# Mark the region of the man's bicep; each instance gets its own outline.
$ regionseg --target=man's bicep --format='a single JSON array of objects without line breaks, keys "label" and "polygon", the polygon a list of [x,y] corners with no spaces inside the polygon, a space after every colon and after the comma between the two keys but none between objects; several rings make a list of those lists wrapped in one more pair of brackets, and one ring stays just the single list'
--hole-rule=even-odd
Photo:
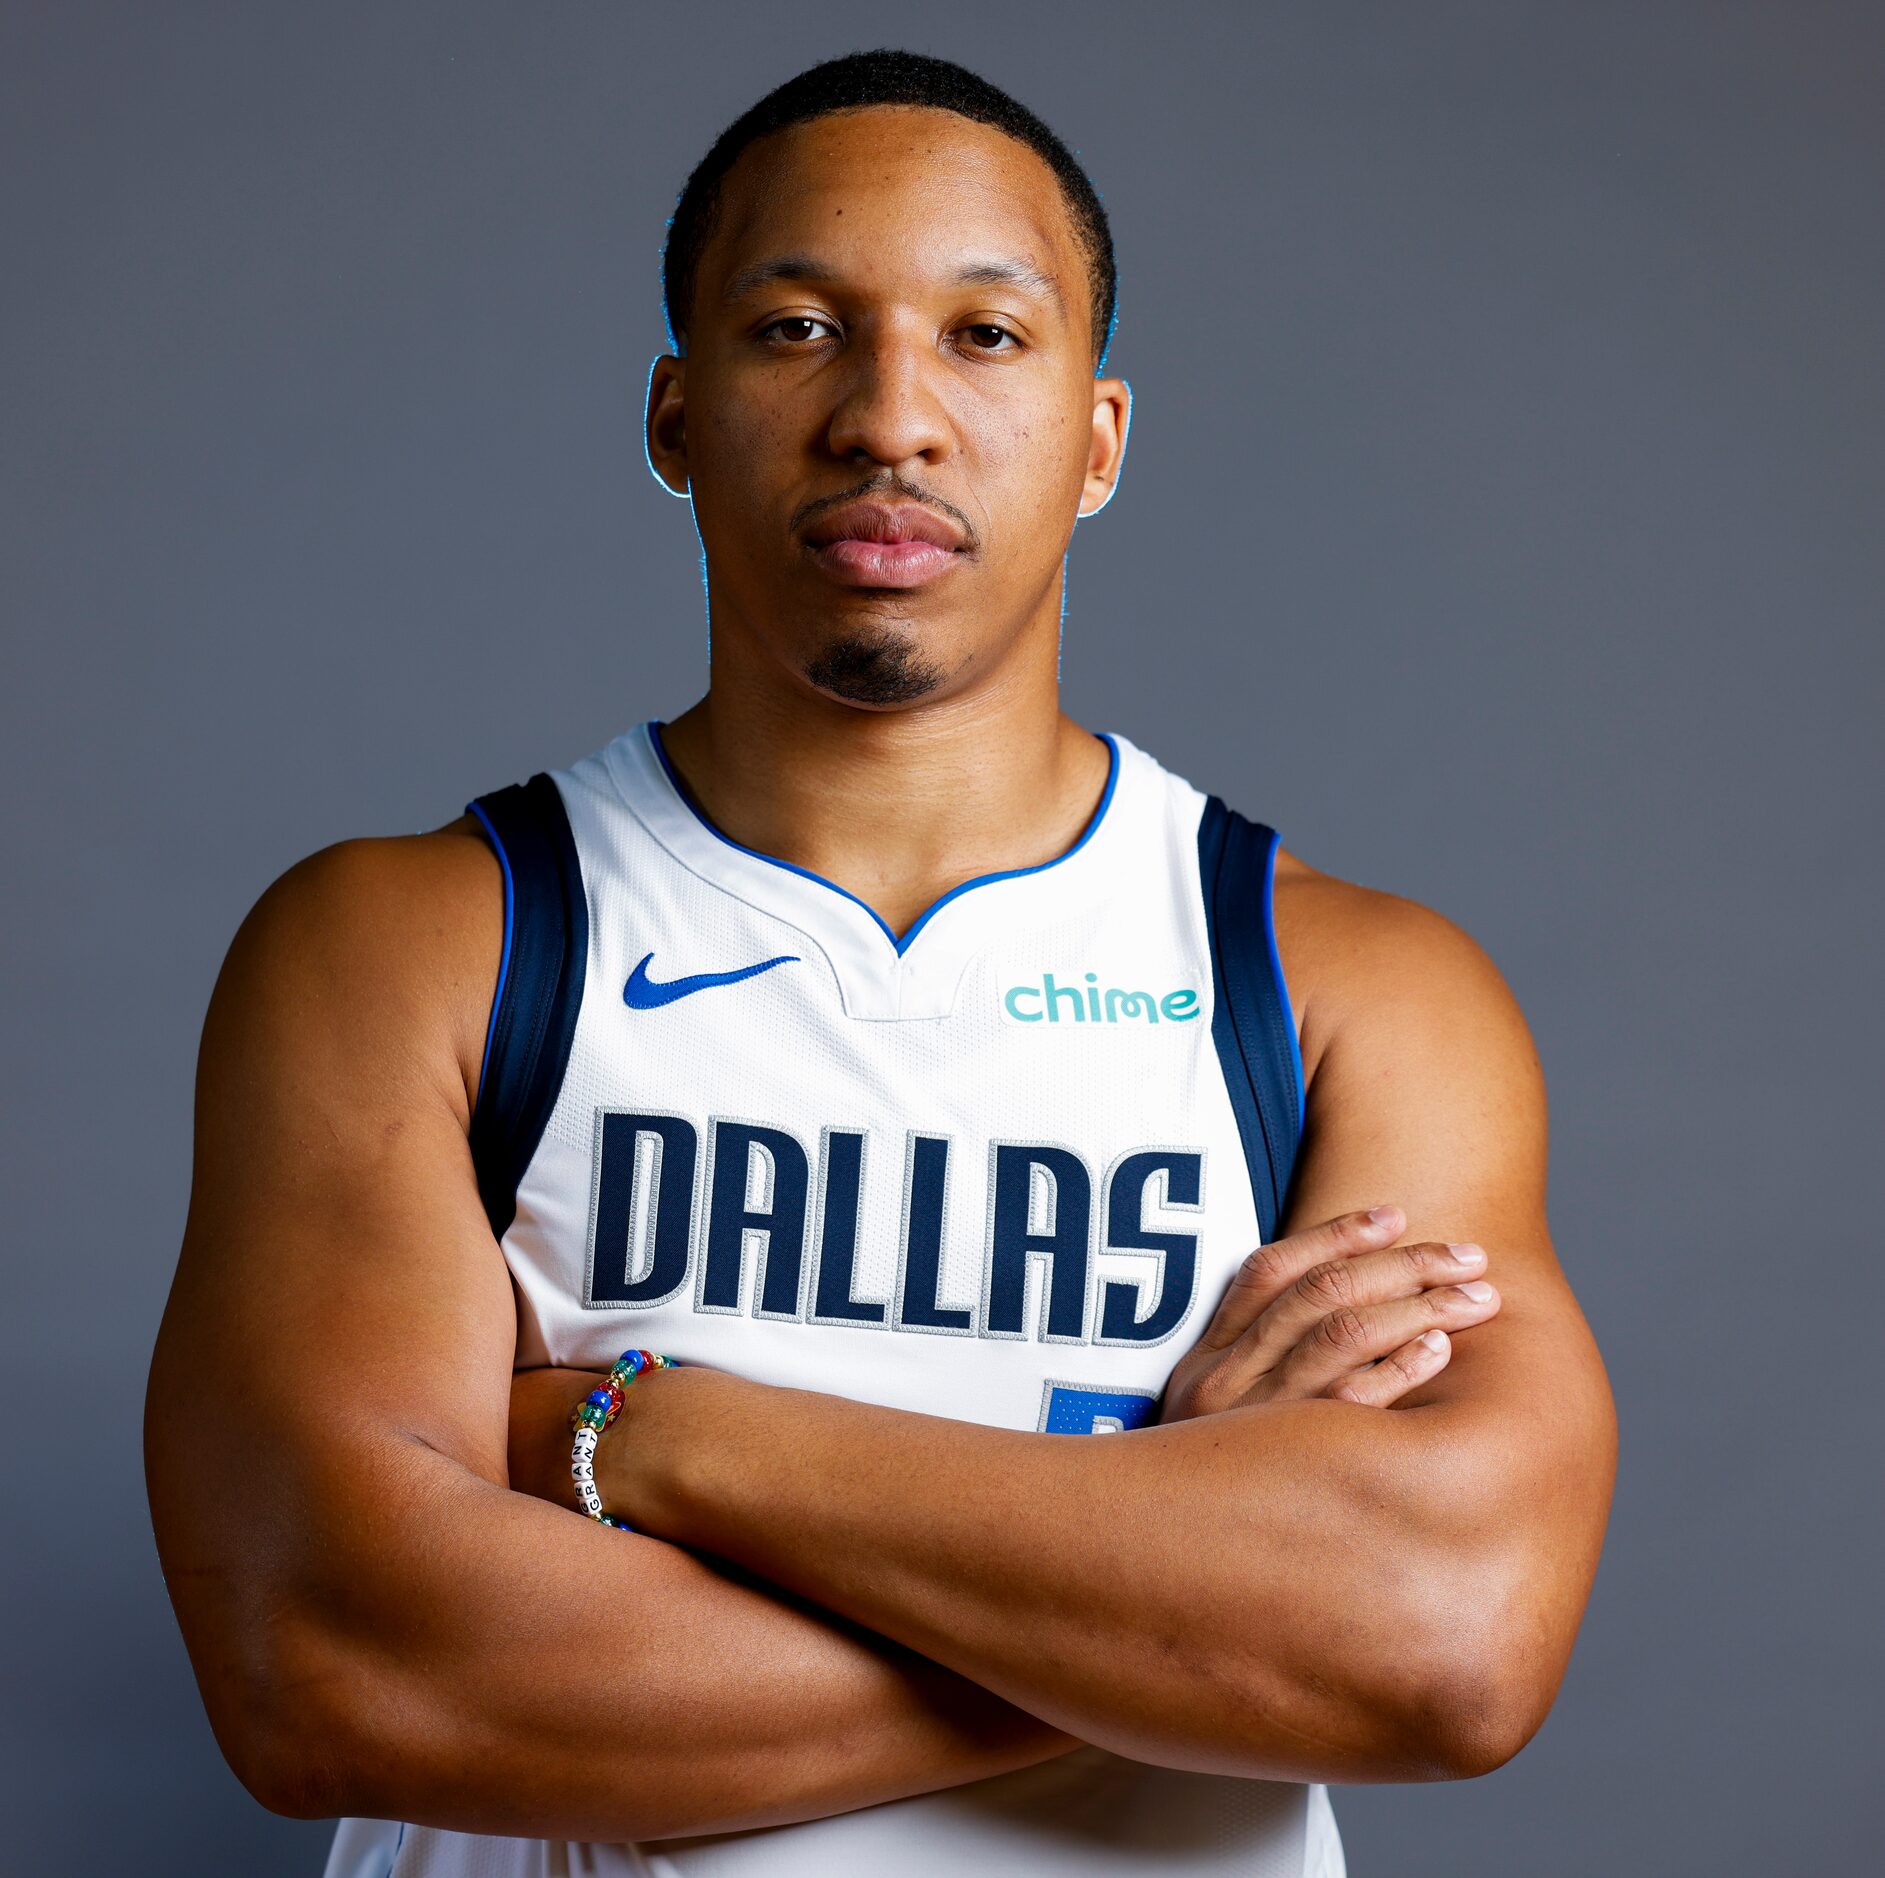
[{"label": "man's bicep", "polygon": [[1409,903],[1366,894],[1353,902],[1347,973],[1312,1042],[1308,1124],[1290,1206],[1292,1225],[1386,1202],[1406,1212],[1409,1240],[1477,1241],[1502,1302],[1495,1317],[1454,1334],[1448,1366],[1381,1415],[1389,1479],[1446,1556],[1447,1611],[1470,1612],[1487,1673],[1469,1682],[1470,1702],[1519,1719],[1513,1739],[1528,1738],[1547,1712],[1570,1654],[1600,1550],[1615,1468],[1615,1420],[1602,1362],[1553,1249],[1545,1215],[1546,1115],[1542,1075],[1529,1031],[1505,982],[1472,939],[1436,915]]},{"label": "man's bicep", "polygon": [[[425,838],[318,856],[271,892],[231,952],[206,1030],[200,1085],[197,1173],[186,1243],[153,1368],[147,1416],[148,1473],[159,1551],[212,1725],[238,1776],[268,1805],[309,1818],[343,1812],[530,1837],[616,1839],[751,1828],[822,1816],[1031,1764],[1070,1744],[958,1677],[653,1540],[610,1531],[504,1486],[515,1328],[514,1294],[476,1192],[466,1128],[500,948],[501,900],[490,855]],[[580,1609],[566,1594],[573,1583],[596,1590]]]},{"label": "man's bicep", "polygon": [[[1557,1259],[1546,1219],[1547,1114],[1543,1077],[1529,1028],[1502,975],[1473,940],[1441,917],[1407,902],[1344,888],[1347,904],[1327,895],[1326,916],[1346,915],[1341,982],[1322,986],[1321,1034],[1312,1037],[1307,1125],[1285,1224],[1291,1228],[1380,1203],[1398,1204],[1407,1216],[1406,1240],[1474,1241],[1484,1246],[1502,1305],[1496,1318],[1455,1335],[1451,1361],[1435,1380],[1402,1399],[1402,1407],[1453,1404],[1510,1418],[1550,1411],[1582,1437],[1603,1437],[1609,1402],[1594,1344]],[[1300,935],[1312,945],[1332,935],[1313,931]]]},{"label": "man's bicep", "polygon": [[[466,1140],[452,980],[471,972],[483,940],[477,854],[428,838],[347,845],[301,864],[265,895],[232,946],[207,1017],[198,1078],[196,1159],[186,1238],[153,1364],[147,1420],[152,1498],[161,1541],[215,1564],[241,1538],[253,1559],[258,1535],[273,1535],[283,1552],[324,1543],[336,1493],[402,1442],[418,1442],[501,1484],[515,1315],[503,1262],[479,1207]],[[440,907],[462,907],[470,899],[468,930],[439,936]]]}]

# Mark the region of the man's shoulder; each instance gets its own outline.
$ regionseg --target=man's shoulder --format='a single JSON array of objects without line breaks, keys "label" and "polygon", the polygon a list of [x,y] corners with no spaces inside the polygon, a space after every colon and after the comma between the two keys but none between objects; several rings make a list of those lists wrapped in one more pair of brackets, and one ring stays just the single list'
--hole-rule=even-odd
[{"label": "man's shoulder", "polygon": [[316,851],[288,867],[258,898],[232,940],[217,986],[205,1045],[217,1027],[272,1038],[317,1030],[346,1043],[364,1070],[385,1057],[433,1046],[460,1062],[473,1092],[503,941],[503,885],[497,859],[471,815],[414,835],[349,838]]},{"label": "man's shoulder", "polygon": [[1338,1036],[1362,1034],[1387,1042],[1391,1037],[1430,1040],[1488,1026],[1503,1030],[1524,1024],[1508,984],[1482,945],[1460,925],[1441,912],[1412,898],[1364,886],[1318,869],[1284,848],[1278,851],[1274,884],[1274,908],[1278,947],[1301,1026],[1305,1065],[1309,1069]]},{"label": "man's shoulder", "polygon": [[501,929],[502,884],[496,858],[475,819],[468,814],[432,830],[407,835],[355,837],[319,849],[288,867],[260,896],[237,934],[278,954],[317,963],[324,960],[344,970],[369,958],[377,961],[384,976],[436,964],[466,944],[477,950],[478,928],[493,909]]},{"label": "man's shoulder", "polygon": [[1339,977],[1383,973],[1423,977],[1435,970],[1456,970],[1487,957],[1475,939],[1445,914],[1412,898],[1356,883],[1315,867],[1287,848],[1278,846],[1273,895],[1280,936],[1285,930],[1313,950],[1314,962],[1340,965]]}]

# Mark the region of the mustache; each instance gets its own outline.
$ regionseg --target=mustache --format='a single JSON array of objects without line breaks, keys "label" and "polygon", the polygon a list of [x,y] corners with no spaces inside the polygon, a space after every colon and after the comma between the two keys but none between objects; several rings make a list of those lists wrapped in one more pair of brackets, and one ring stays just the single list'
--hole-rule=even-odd
[{"label": "mustache", "polygon": [[965,549],[972,551],[979,546],[979,533],[968,516],[954,505],[893,474],[889,480],[875,478],[831,495],[817,497],[803,504],[791,519],[791,532],[800,535],[821,516],[846,504],[866,499],[895,499],[908,501],[948,517],[962,530]]}]

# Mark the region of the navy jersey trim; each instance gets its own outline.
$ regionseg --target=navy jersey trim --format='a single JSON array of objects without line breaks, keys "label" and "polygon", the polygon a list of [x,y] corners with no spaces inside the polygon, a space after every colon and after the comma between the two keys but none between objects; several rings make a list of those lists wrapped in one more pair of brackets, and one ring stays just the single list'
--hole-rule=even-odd
[{"label": "navy jersey trim", "polygon": [[1278,834],[1266,825],[1252,822],[1211,796],[1199,824],[1198,849],[1214,988],[1212,1033],[1245,1154],[1263,1241],[1273,1241],[1279,1231],[1303,1126],[1304,1096],[1300,1049],[1275,938],[1272,901]]},{"label": "navy jersey trim", "polygon": [[575,842],[560,792],[549,775],[538,773],[525,784],[509,786],[468,803],[497,855],[505,884],[504,944],[469,1137],[478,1186],[493,1233],[500,1240],[514,1219],[516,1190],[542,1138],[567,1066],[584,988],[588,950],[588,909]]}]

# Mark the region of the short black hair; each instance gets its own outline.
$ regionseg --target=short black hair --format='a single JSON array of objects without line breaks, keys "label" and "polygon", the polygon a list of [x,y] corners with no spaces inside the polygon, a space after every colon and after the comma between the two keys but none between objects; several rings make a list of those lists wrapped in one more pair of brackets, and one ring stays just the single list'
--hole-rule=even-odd
[{"label": "short black hair", "polygon": [[830,114],[877,105],[926,106],[943,109],[996,128],[1036,151],[1055,173],[1072,218],[1076,238],[1088,262],[1096,372],[1110,347],[1116,315],[1117,276],[1109,222],[1099,195],[1070,150],[1042,120],[1007,93],[953,61],[899,49],[883,48],[849,53],[805,69],[764,96],[723,131],[687,179],[668,226],[662,268],[664,310],[671,344],[677,352],[692,315],[699,261],[715,225],[722,182],[738,156],[753,142],[790,126]]}]

